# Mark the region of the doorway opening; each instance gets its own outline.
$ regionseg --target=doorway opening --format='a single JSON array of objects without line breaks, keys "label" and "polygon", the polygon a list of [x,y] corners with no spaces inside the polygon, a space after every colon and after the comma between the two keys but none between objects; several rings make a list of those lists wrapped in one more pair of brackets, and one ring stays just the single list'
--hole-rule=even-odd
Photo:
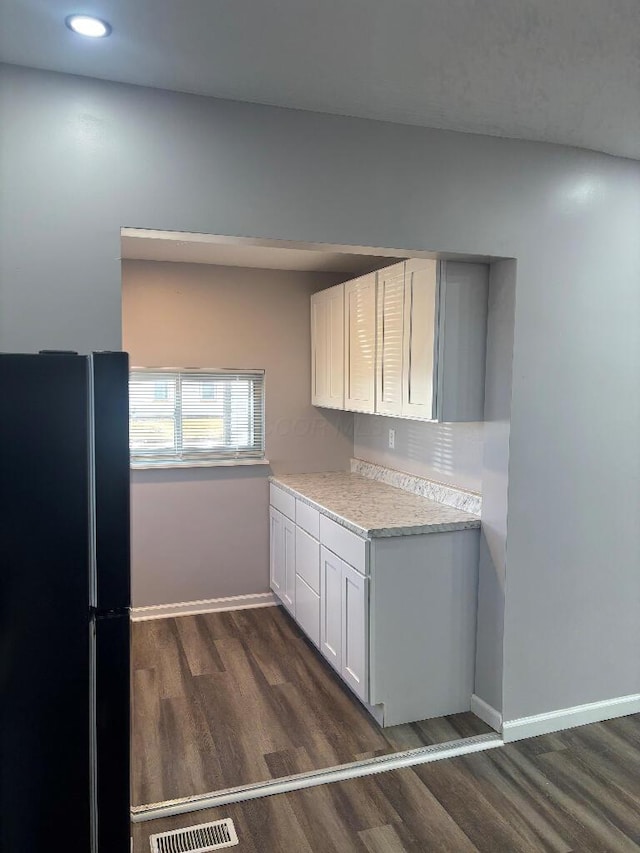
[{"label": "doorway opening", "polygon": [[[397,762],[428,760],[434,749],[448,744],[463,752],[500,744],[501,661],[494,651],[500,647],[506,507],[514,262],[490,258],[129,229],[122,229],[123,343],[133,370],[178,374],[203,386],[228,370],[240,384],[246,371],[264,371],[262,454],[242,457],[211,435],[208,458],[168,459],[175,432],[184,432],[189,412],[175,403],[177,391],[158,393],[132,410],[132,436],[145,425],[147,442],[165,443],[165,454],[136,455],[132,468],[132,801],[136,821],[285,789],[332,780],[338,771],[358,776]],[[344,406],[313,405],[312,362],[319,358],[311,308],[321,294],[368,277],[375,282],[374,337],[384,325],[390,346],[411,320],[406,295],[392,273],[413,263],[450,273],[449,330],[467,329],[447,356],[454,377],[475,333],[483,351],[481,409],[475,420],[448,420]],[[319,635],[330,593],[299,569],[310,552],[320,575],[325,557],[353,572],[349,595],[362,582],[363,648],[357,651],[368,668],[366,692],[358,690],[356,667],[336,665]],[[427,533],[426,522],[400,536],[375,534],[338,505],[353,496],[353,483],[365,484],[360,509],[366,508],[369,483],[377,516],[403,503],[426,511],[428,503],[446,507],[460,521]],[[345,356],[360,347],[362,365],[380,369],[380,350],[361,343],[372,328],[356,295]],[[403,713],[390,697],[429,693],[428,672],[433,672],[433,690],[442,693],[442,713]],[[288,548],[293,562],[293,602],[274,580],[273,565]],[[455,314],[456,305],[480,305],[484,299],[482,335],[473,332],[473,318]],[[333,626],[345,634],[341,661],[354,646],[347,622],[349,603]],[[280,557],[274,558],[274,514],[290,537]],[[440,594],[440,633],[433,633],[437,610],[422,624],[418,614]],[[245,400],[228,409],[228,420],[249,411],[242,428],[256,415]],[[216,399],[213,385],[199,393],[198,418]],[[454,566],[456,580],[420,576],[445,565]],[[389,579],[395,566],[408,595],[403,604]],[[454,697],[461,680],[459,652],[468,669],[464,699]],[[469,288],[484,279],[484,297],[466,302]],[[379,285],[387,272],[389,301],[381,306]],[[394,327],[395,296],[403,292],[403,310]],[[386,702],[379,702],[381,673],[389,682]],[[361,565],[348,549],[360,542],[365,554]],[[330,487],[324,503],[317,490],[323,478]],[[463,525],[463,515],[483,517],[477,524]],[[382,646],[392,659],[379,666]],[[391,377],[394,367],[391,358],[383,367]],[[207,423],[222,415],[212,408]]]}]

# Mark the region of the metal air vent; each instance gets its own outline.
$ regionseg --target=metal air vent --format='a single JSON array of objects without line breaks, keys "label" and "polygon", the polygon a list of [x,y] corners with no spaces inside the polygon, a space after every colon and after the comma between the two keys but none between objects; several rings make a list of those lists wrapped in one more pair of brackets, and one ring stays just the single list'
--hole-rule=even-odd
[{"label": "metal air vent", "polygon": [[235,846],[239,843],[232,819],[225,819],[209,823],[193,826],[153,835],[150,838],[151,853],[205,853],[212,851]]}]

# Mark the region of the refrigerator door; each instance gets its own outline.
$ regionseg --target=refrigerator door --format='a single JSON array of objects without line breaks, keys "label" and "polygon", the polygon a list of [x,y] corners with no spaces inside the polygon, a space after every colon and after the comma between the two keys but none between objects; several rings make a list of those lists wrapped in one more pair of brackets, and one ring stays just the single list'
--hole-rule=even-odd
[{"label": "refrigerator door", "polygon": [[65,853],[86,853],[90,848],[90,762],[88,570],[89,535],[87,359],[72,355],[0,355],[0,563],[0,850],[7,851],[49,850],[62,837]]},{"label": "refrigerator door", "polygon": [[92,603],[100,611],[119,611],[130,606],[130,462],[129,447],[128,354],[121,352],[94,353],[91,357],[93,412],[93,426],[95,513],[95,576]]},{"label": "refrigerator door", "polygon": [[101,853],[128,849],[130,833],[130,631],[130,549],[128,357],[126,353],[93,353],[90,359],[90,475],[93,486],[91,525],[94,534],[90,561],[93,641],[91,658],[93,733],[92,746],[93,794],[92,807],[94,842]]},{"label": "refrigerator door", "polygon": [[94,827],[98,853],[110,853],[114,851],[128,851],[130,842],[130,669],[130,624],[128,612],[119,615],[97,616],[93,621],[95,640],[95,756],[95,805],[98,821]]}]

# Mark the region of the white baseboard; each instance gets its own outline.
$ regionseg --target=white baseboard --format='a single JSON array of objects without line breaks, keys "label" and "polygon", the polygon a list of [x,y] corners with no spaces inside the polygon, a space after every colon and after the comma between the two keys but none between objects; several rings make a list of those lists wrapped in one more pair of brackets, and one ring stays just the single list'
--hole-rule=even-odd
[{"label": "white baseboard", "polygon": [[472,693],[470,710],[480,719],[496,731],[501,733],[503,721],[501,713],[478,696]]},{"label": "white baseboard", "polygon": [[272,592],[258,594],[244,595],[214,599],[139,607],[131,608],[131,621],[144,621],[148,620],[189,615],[195,615],[226,611],[256,608],[277,605],[277,600]]},{"label": "white baseboard", "polygon": [[640,712],[640,693],[610,700],[606,700],[563,709],[551,712],[503,722],[503,738],[505,743],[584,725],[607,720]]}]

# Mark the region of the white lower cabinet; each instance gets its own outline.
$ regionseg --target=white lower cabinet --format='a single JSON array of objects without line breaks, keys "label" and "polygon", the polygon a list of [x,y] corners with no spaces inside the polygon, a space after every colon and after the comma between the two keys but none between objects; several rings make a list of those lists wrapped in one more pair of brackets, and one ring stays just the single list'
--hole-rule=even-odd
[{"label": "white lower cabinet", "polygon": [[326,658],[339,673],[342,668],[342,611],[341,607],[342,585],[342,561],[334,554],[326,548],[321,547],[321,582],[320,605],[321,609],[320,648]]},{"label": "white lower cabinet", "polygon": [[[272,496],[281,509],[270,506],[270,574],[272,590],[343,681],[382,725],[389,726],[469,711],[474,684],[479,540],[479,530],[475,529],[363,539],[321,512],[317,523],[305,510],[294,515],[306,524],[306,531],[287,515],[295,509],[272,484]],[[319,540],[307,531],[318,532]]]},{"label": "white lower cabinet", "polygon": [[368,701],[368,600],[367,589],[368,579],[342,561],[341,592],[342,652],[341,676],[361,700]]}]

